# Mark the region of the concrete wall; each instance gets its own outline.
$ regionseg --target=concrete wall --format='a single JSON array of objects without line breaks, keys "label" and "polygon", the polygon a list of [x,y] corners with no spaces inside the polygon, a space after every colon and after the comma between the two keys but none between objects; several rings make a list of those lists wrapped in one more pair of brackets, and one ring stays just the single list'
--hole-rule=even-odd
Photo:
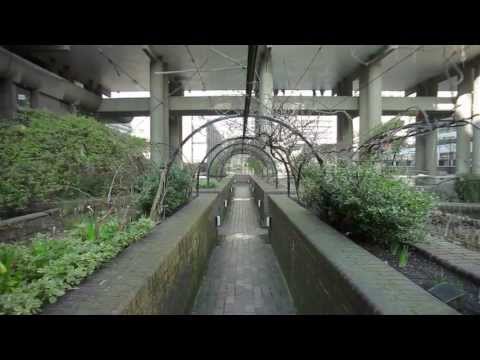
[{"label": "concrete wall", "polygon": [[270,211],[270,194],[287,194],[286,188],[276,188],[272,185],[268,183],[257,177],[251,179],[252,193],[254,198],[255,204],[258,204],[258,201],[261,201],[259,211],[261,224],[264,225],[266,224],[266,217],[271,216]]},{"label": "concrete wall", "polygon": [[35,104],[35,108],[42,110],[46,110],[59,114],[66,114],[70,112],[70,106],[64,102],[44,94],[40,93],[36,96],[38,96],[37,104]]},{"label": "concrete wall", "polygon": [[[88,211],[87,206],[91,207],[97,211],[109,208],[106,199],[98,199],[71,200],[54,203],[48,208],[34,213],[2,220],[0,220],[0,242],[14,242],[27,240],[37,233],[53,233],[64,230],[64,227]],[[132,199],[128,196],[123,197],[117,197],[112,199],[112,207],[122,216],[134,217],[139,213],[133,209],[131,205]]]},{"label": "concrete wall", "polygon": [[474,219],[480,219],[480,203],[461,203],[447,202],[443,202],[438,205],[438,209],[444,212],[449,213],[467,216]]},{"label": "concrete wall", "polygon": [[81,284],[78,289],[68,293],[55,304],[47,306],[41,314],[79,314],[185,314],[189,313],[207,265],[210,253],[217,241],[216,215],[224,213],[223,205],[224,199],[229,198],[231,177],[221,183],[217,192],[203,192],[195,199],[155,228],[148,236],[124,250],[120,255]]},{"label": "concrete wall", "polygon": [[[48,109],[54,112],[62,106],[57,103],[77,104],[79,109],[89,112],[93,112],[97,110],[103,100],[100,96],[77,85],[72,82],[37,65],[11,52],[0,46],[0,115],[4,114],[10,115],[6,117],[13,117],[16,112],[16,94],[10,97],[10,93],[16,93],[17,91],[10,92],[12,84],[32,92],[32,107],[36,107],[41,101],[40,97],[55,99],[56,103],[46,100],[48,105],[54,105]],[[1,104],[6,104],[7,108],[3,108]]]},{"label": "concrete wall", "polygon": [[61,215],[61,209],[57,208],[39,212],[0,221],[0,243],[4,242],[8,243],[25,240],[37,233],[53,233],[56,231],[61,231],[63,228],[63,223]]},{"label": "concrete wall", "polygon": [[[457,312],[437,299],[392,268],[319,219],[314,214],[283,194],[268,194],[269,202],[268,212],[271,217],[270,240],[287,282],[296,306],[300,314],[402,314],[406,315],[425,314],[457,314]],[[262,183],[256,179],[256,197],[262,197]]]}]

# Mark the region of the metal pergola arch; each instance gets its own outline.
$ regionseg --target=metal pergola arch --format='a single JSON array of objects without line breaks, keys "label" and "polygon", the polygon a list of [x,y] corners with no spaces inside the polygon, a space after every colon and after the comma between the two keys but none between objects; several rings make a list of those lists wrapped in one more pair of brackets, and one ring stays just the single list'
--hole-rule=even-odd
[{"label": "metal pergola arch", "polygon": [[[245,114],[238,114],[222,116],[218,118],[210,120],[203,125],[196,129],[185,138],[176,149],[165,166],[164,165],[165,173],[162,175],[165,179],[167,181],[171,168],[183,146],[196,134],[209,126],[219,122],[231,119],[240,119],[246,116]],[[261,119],[278,124],[292,133],[300,137],[309,148],[319,164],[322,165],[323,161],[318,154],[313,146],[306,138],[303,134],[289,124],[284,121],[271,116],[254,114],[248,114],[246,115],[255,119]],[[156,210],[158,201],[164,189],[165,188],[159,185],[152,207],[150,211],[150,217]],[[290,182],[288,179],[288,194],[290,194]],[[287,175],[289,179],[289,173],[287,169]],[[243,134],[243,138],[245,138],[245,134]]]},{"label": "metal pergola arch", "polygon": [[[234,144],[240,147],[239,148],[233,147],[227,151],[221,153],[216,160],[216,162],[221,164],[221,167],[219,173],[222,174],[227,161],[232,157],[236,155],[243,154],[253,156],[262,162],[267,170],[267,177],[269,177],[269,165],[273,165],[273,160],[268,153],[259,151],[247,144],[242,144],[241,142]],[[274,173],[273,175],[276,176],[276,167],[271,167],[270,171]],[[213,172],[213,161],[210,171],[210,177],[214,177]],[[242,145],[250,148],[247,150],[243,148],[242,149]]]},{"label": "metal pergola arch", "polygon": [[[170,159],[166,166],[167,174],[168,177],[169,170],[179,153],[185,144],[196,134],[211,125],[219,122],[231,119],[240,119],[243,115],[236,114],[234,115],[229,115],[220,117],[216,119],[212,119],[196,129],[185,138],[177,148]],[[287,129],[294,134],[300,137],[311,150],[319,164],[323,164],[322,160],[316,151],[313,145],[307,140],[303,134],[293,127],[282,120],[270,116],[262,115],[249,115],[249,117],[266,120],[277,124]]]},{"label": "metal pergola arch", "polygon": [[[254,149],[258,150],[264,154],[269,160],[270,158],[275,174],[277,187],[278,185],[278,171],[275,163],[272,157],[263,149],[259,146],[251,143],[247,143],[237,142],[239,143],[234,143],[222,148],[221,149],[221,150],[217,152],[209,163],[209,165],[207,169],[207,181],[209,181],[210,175],[210,170],[213,163],[214,163],[218,156],[225,152],[227,150],[236,146],[245,146],[251,148],[251,150]],[[197,193],[198,195],[199,187],[199,169],[197,172]]]},{"label": "metal pergola arch", "polygon": [[260,156],[260,154],[255,152],[251,152],[248,150],[244,148],[242,150],[242,145],[240,142],[239,147],[240,148],[235,148],[228,152],[223,153],[217,160],[217,163],[220,162],[220,173],[223,173],[225,166],[230,159],[235,156],[243,154],[256,157],[259,161],[261,161],[267,170],[268,173],[268,167],[268,165],[266,159],[266,158]]},{"label": "metal pergola arch", "polygon": [[[196,129],[185,138],[177,148],[172,155],[170,159],[165,168],[166,172],[165,177],[168,178],[169,173],[170,169],[179,153],[185,144],[196,134],[211,125],[219,122],[231,119],[241,119],[243,115],[236,114],[234,115],[229,115],[210,120],[203,125]],[[300,137],[310,149],[312,153],[315,157],[318,163],[321,165],[324,163],[316,151],[313,145],[307,140],[303,134],[289,124],[284,121],[270,116],[262,115],[248,115],[256,119],[261,119],[269,121],[277,124],[285,128],[294,134]],[[288,179],[288,193],[290,193],[290,182]],[[282,156],[281,156],[283,163],[288,164]],[[289,178],[290,173],[287,169],[287,177]],[[242,136],[243,140],[247,137]]]},{"label": "metal pergola arch", "polygon": [[[229,138],[222,141],[218,143],[210,149],[199,164],[197,168],[197,179],[198,177],[198,173],[200,172],[201,166],[208,158],[213,152],[226,143],[232,141],[245,140],[245,139],[257,142],[260,144],[257,146],[264,145],[263,143],[259,142],[258,138],[254,137],[247,136],[243,137],[244,136],[239,136],[237,137]],[[276,170],[276,165],[273,161],[273,157],[267,153],[265,151],[265,153],[267,157],[271,158],[275,168],[275,172],[278,173],[277,168]],[[278,179],[275,180],[277,180],[276,185],[277,188],[278,186]],[[263,146],[260,148],[264,150]],[[207,181],[209,181],[209,178],[207,178]]]}]

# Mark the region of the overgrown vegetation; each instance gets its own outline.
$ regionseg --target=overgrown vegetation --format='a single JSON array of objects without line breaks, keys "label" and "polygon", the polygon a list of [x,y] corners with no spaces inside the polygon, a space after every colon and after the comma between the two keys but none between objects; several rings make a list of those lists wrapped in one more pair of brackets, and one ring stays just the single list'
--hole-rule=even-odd
[{"label": "overgrown vegetation", "polygon": [[218,181],[214,179],[210,179],[208,183],[206,179],[200,179],[199,182],[199,187],[203,189],[207,189],[216,188],[219,184],[219,182]]},{"label": "overgrown vegetation", "polygon": [[[192,176],[189,170],[185,168],[181,168],[177,166],[173,166],[170,170],[167,182],[167,187],[165,197],[163,204],[164,208],[164,215],[169,216],[172,214],[181,206],[187,202],[190,197],[192,188]],[[138,198],[137,203],[144,213],[149,213],[157,191],[160,181],[161,169],[151,167],[144,176],[139,178],[135,188],[138,193]]]},{"label": "overgrown vegetation", "polygon": [[472,174],[465,174],[467,175],[460,176],[455,179],[455,190],[459,199],[465,202],[480,202],[480,176]]},{"label": "overgrown vegetation", "polygon": [[[132,194],[137,206],[145,212],[149,212],[159,184],[161,170],[153,168],[143,155],[147,145],[144,140],[120,133],[89,117],[70,115],[61,116],[46,112],[25,110],[15,121],[1,123],[0,133],[0,216],[13,216],[31,211],[38,204],[48,206],[60,200],[86,197],[102,197],[110,201],[112,196]],[[33,314],[39,312],[45,303],[52,303],[67,290],[73,288],[105,262],[113,258],[125,247],[144,236],[154,225],[153,221],[144,217],[129,223],[124,219],[110,214],[111,209],[102,218],[91,215],[63,233],[61,239],[38,234],[27,243],[0,244],[0,314]],[[163,214],[168,217],[189,200],[192,187],[192,175],[187,167],[174,166],[170,171],[163,203]]]},{"label": "overgrown vegetation", "polygon": [[110,191],[114,194],[129,191],[137,174],[142,171],[146,142],[142,139],[120,133],[89,117],[73,115],[59,115],[43,111],[28,110],[21,113],[15,121],[3,122],[0,129],[0,216],[13,216],[27,210],[32,204],[45,203],[57,200],[90,196],[106,196]]},{"label": "overgrown vegetation", "polygon": [[263,168],[264,168],[264,164],[259,160],[253,157],[249,157],[246,162],[248,168],[255,174],[262,174]]},{"label": "overgrown vegetation", "polygon": [[339,165],[311,166],[306,169],[301,196],[306,205],[317,211],[321,218],[339,230],[356,240],[380,243],[391,248],[394,253],[399,253],[401,262],[406,262],[406,258],[409,244],[419,240],[423,236],[426,218],[433,205],[435,200],[431,194],[416,191],[404,183],[388,176],[379,169],[373,165],[355,165],[337,164]]},{"label": "overgrown vegetation", "polygon": [[93,219],[87,219],[65,233],[63,238],[55,239],[46,235],[37,235],[30,244],[0,244],[0,314],[33,314],[39,312],[45,303],[53,303],[68,290],[76,286],[86,277],[94,272],[100,265],[113,258],[125,247],[146,235],[153,226],[153,222],[145,217],[125,225],[116,216],[111,216],[101,224]]}]

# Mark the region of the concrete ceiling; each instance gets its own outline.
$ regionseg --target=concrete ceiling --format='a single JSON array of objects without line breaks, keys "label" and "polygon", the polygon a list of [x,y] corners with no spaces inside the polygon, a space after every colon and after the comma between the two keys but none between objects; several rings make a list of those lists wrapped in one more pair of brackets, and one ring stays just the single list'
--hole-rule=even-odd
[{"label": "concrete ceiling", "polygon": [[[161,56],[168,65],[167,70],[182,70],[195,68],[186,47],[182,45],[71,45],[68,49],[60,51],[32,49],[29,54],[31,58],[38,59],[56,72],[68,65],[71,78],[87,84],[90,79],[113,91],[142,91],[149,88],[149,58],[142,49],[147,48],[157,56]],[[274,75],[274,86],[279,89],[332,89],[338,81],[352,73],[356,69],[363,67],[362,63],[385,45],[324,45],[318,55],[313,57],[321,45],[272,45],[272,63]],[[416,49],[419,45],[402,45],[383,60],[383,67],[386,72],[383,79],[383,90],[404,90],[426,79],[444,72],[447,57],[454,51],[461,53],[459,45],[427,45],[406,60],[396,65],[403,58]],[[190,45],[189,48],[197,65],[205,69],[234,66],[236,62],[246,65],[248,45]],[[207,90],[245,90],[246,69],[224,71],[202,73],[202,80]],[[179,76],[186,90],[203,90],[203,83],[193,71]],[[480,54],[480,45],[466,45],[464,53],[467,60]],[[448,82],[444,82],[441,90],[451,90]],[[459,54],[453,58],[456,62],[462,60]],[[110,58],[114,64],[110,63],[106,57]],[[130,77],[139,82],[136,84]]]}]

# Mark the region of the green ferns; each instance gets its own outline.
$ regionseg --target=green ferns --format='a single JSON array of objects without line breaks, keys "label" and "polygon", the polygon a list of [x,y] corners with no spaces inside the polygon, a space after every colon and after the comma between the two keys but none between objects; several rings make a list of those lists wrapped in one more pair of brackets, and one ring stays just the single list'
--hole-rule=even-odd
[{"label": "green ferns", "polygon": [[76,226],[73,230],[66,232],[63,239],[54,239],[46,235],[37,235],[31,243],[26,245],[14,244],[0,244],[0,314],[34,314],[39,312],[45,303],[53,303],[68,290],[76,286],[86,277],[94,272],[100,265],[113,258],[128,245],[144,237],[153,227],[153,222],[146,218],[142,218],[127,225],[122,225],[119,219],[111,216],[106,222],[100,225],[92,220],[85,221]]},{"label": "green ferns", "polygon": [[14,122],[5,122],[0,125],[0,209],[9,216],[23,211],[34,203],[43,203],[59,199],[84,197],[86,193],[91,196],[106,196],[115,173],[117,173],[117,183],[127,189],[137,169],[142,167],[143,152],[146,148],[146,142],[142,139],[120,133],[109,128],[92,118],[68,114],[61,116],[41,111],[26,111]]}]

